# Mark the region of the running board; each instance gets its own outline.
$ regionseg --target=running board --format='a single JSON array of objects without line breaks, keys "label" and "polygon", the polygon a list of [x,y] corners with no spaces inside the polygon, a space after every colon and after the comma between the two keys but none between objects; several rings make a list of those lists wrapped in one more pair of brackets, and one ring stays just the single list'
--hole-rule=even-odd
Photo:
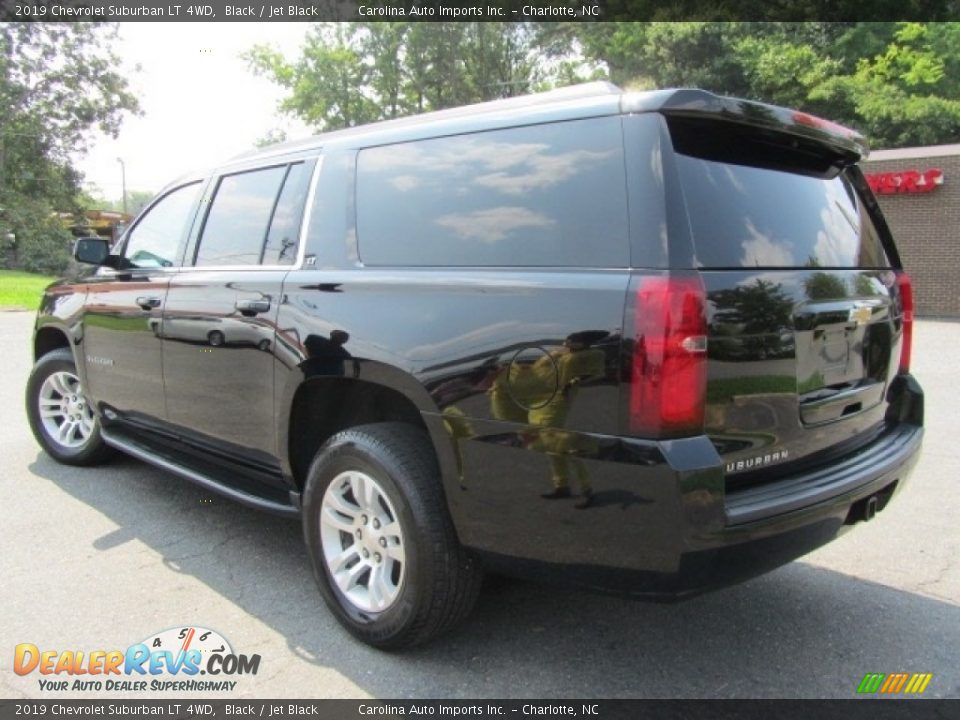
[{"label": "running board", "polygon": [[112,435],[101,426],[101,437],[106,444],[142,461],[168,471],[214,492],[247,506],[285,516],[292,517],[299,517],[299,507],[292,504],[286,504],[267,499],[235,489],[217,480],[188,467],[159,456],[150,450],[130,439]]}]

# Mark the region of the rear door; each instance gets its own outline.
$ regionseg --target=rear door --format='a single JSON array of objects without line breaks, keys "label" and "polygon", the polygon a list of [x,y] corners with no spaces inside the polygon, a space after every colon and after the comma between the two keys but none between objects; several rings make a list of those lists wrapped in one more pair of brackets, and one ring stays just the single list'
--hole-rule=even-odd
[{"label": "rear door", "polygon": [[675,153],[673,158],[685,202],[693,250],[693,264],[700,269],[707,293],[709,330],[706,429],[724,458],[729,483],[751,483],[778,476],[799,465],[823,462],[865,443],[882,431],[887,404],[886,389],[898,370],[902,322],[895,269],[897,258],[884,223],[870,208],[871,199],[858,169],[844,166],[827,148],[806,142],[800,147],[794,137],[720,122],[691,123],[681,118],[668,120]]},{"label": "rear door", "polygon": [[212,181],[201,228],[189,250],[182,271],[172,278],[162,316],[162,354],[168,418],[190,440],[233,459],[240,457],[271,472],[276,469],[273,372],[276,326],[284,277],[296,262],[301,215],[313,162],[296,161],[226,173]]}]

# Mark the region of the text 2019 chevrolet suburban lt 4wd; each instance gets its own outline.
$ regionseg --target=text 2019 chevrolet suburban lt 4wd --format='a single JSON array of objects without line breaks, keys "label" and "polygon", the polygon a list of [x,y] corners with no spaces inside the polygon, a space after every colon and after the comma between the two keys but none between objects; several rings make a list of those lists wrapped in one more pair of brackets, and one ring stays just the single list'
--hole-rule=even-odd
[{"label": "text 2019 chevrolet suburban lt 4wd", "polygon": [[78,241],[76,255],[96,271],[48,288],[38,317],[26,407],[43,449],[61,462],[93,465],[118,448],[249,505],[300,517],[319,588],[333,613],[356,636],[377,647],[398,647],[428,640],[469,613],[483,568],[639,595],[678,597],[744,579],[795,559],[882,510],[902,486],[918,455],[922,433],[922,392],[910,373],[912,292],[886,225],[858,167],[865,145],[853,131],[800,112],[686,89],[634,94],[601,83],[362,127],[267,149],[175,183],[157,197],[112,249],[94,238]]}]

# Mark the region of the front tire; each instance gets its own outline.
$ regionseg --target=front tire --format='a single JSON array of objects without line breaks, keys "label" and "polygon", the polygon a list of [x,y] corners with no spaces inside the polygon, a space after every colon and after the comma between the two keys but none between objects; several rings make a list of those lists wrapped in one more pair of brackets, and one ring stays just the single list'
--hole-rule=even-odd
[{"label": "front tire", "polygon": [[435,457],[425,432],[405,423],[380,423],[356,427],[335,435],[320,449],[307,475],[302,512],[305,539],[320,592],[338,621],[357,638],[377,648],[394,649],[423,643],[450,629],[469,614],[476,599],[482,575],[478,563],[460,546],[446,508]]},{"label": "front tire", "polygon": [[44,451],[60,463],[82,466],[101,464],[113,455],[113,450],[102,441],[100,423],[81,385],[70,348],[59,348],[43,356],[37,361],[27,383],[26,408],[31,430]]}]

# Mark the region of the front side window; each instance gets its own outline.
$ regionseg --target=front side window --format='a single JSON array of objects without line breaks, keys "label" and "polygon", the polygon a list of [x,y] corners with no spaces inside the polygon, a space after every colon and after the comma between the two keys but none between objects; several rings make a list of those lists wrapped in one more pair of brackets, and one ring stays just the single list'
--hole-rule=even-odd
[{"label": "front side window", "polygon": [[154,204],[130,231],[124,253],[128,267],[147,268],[172,267],[178,263],[181,245],[193,216],[201,184],[197,182],[173,190]]},{"label": "front side window", "polygon": [[280,189],[288,170],[287,165],[228,175],[221,178],[213,197],[200,240],[195,262],[196,266],[216,266],[259,265]]}]

